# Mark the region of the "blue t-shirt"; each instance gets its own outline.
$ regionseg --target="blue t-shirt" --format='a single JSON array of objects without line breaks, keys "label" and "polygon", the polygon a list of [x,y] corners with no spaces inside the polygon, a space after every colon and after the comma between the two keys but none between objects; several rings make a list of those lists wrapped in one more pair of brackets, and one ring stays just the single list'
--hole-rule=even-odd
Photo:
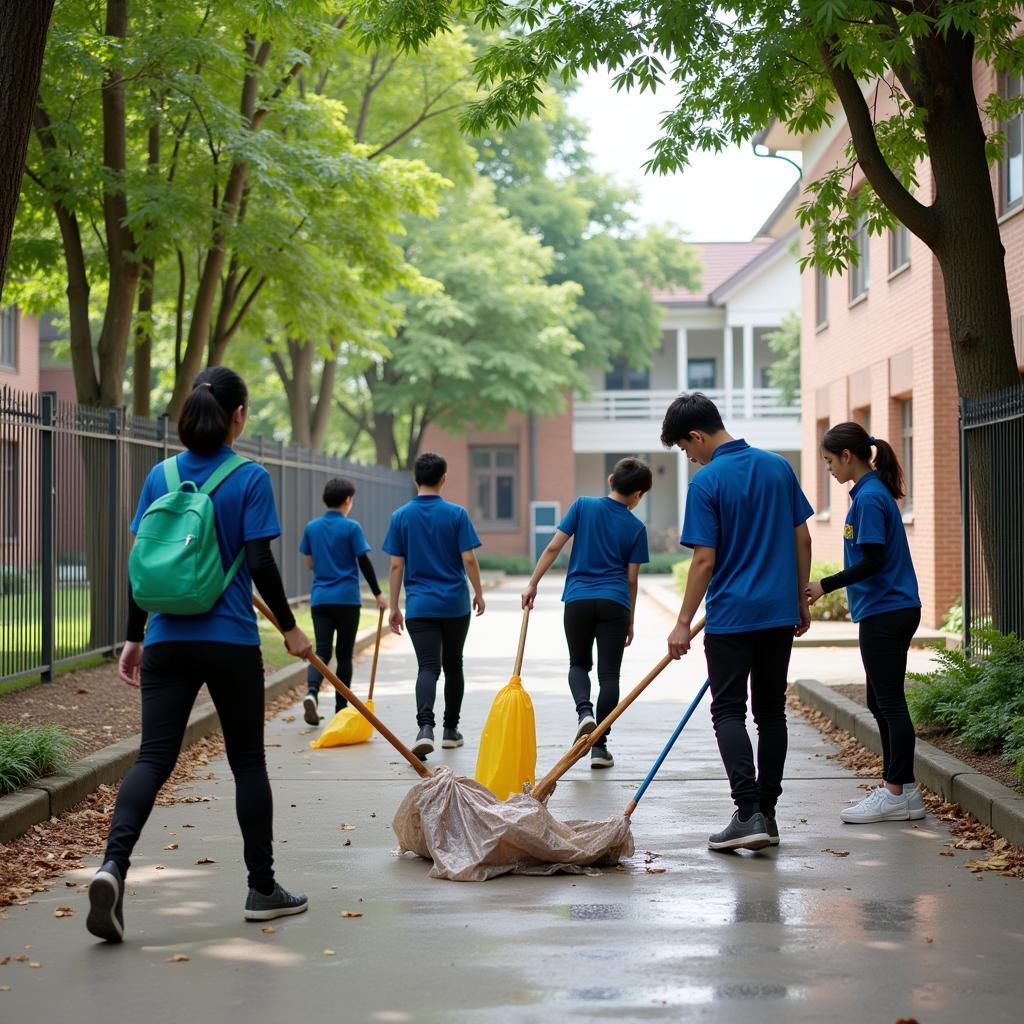
[{"label": "blue t-shirt", "polygon": [[443,618],[463,616],[470,613],[470,600],[462,553],[479,547],[481,543],[465,509],[444,500],[438,494],[421,494],[394,511],[382,547],[388,554],[405,558],[404,583],[406,590],[405,614],[409,618]]},{"label": "blue t-shirt", "polygon": [[[276,538],[281,533],[271,481],[267,471],[258,463],[248,462],[231,473],[211,494],[222,561],[226,572],[248,540]],[[184,616],[156,613],[150,614],[145,640],[148,645],[170,641],[212,641],[250,646],[259,646],[259,635],[252,600],[252,579],[244,559],[233,579],[212,609],[203,615]],[[234,453],[229,447],[223,446],[218,452],[206,456],[186,450],[176,458],[181,481],[191,481],[200,487],[220,464]],[[133,534],[137,533],[142,517],[151,503],[168,492],[162,463],[150,471],[142,488],[136,513],[130,527]]]},{"label": "blue t-shirt", "polygon": [[311,606],[326,604],[359,605],[361,601],[358,571],[358,558],[371,550],[359,523],[336,511],[328,511],[322,516],[308,523],[301,538],[299,552],[312,557],[314,575],[311,596]]},{"label": "blue t-shirt", "polygon": [[559,524],[557,529],[574,537],[562,600],[566,603],[587,599],[606,599],[631,607],[627,568],[630,563],[641,564],[649,561],[646,527],[624,504],[610,497],[599,497],[579,497],[574,501]]},{"label": "blue t-shirt", "polygon": [[875,575],[847,587],[847,596],[852,621],[857,622],[866,617],[890,611],[921,606],[918,585],[900,510],[894,498],[876,472],[870,471],[861,478],[850,491],[851,502],[844,525],[844,569],[862,560],[861,544],[883,544],[885,548],[883,568]]},{"label": "blue t-shirt", "polygon": [[753,448],[740,438],[717,447],[710,462],[696,473],[688,487],[681,543],[689,547],[703,546],[715,549],[715,566],[706,596],[706,633],[711,634],[736,633],[798,624],[799,616],[795,529],[814,513],[789,462],[780,455]]}]

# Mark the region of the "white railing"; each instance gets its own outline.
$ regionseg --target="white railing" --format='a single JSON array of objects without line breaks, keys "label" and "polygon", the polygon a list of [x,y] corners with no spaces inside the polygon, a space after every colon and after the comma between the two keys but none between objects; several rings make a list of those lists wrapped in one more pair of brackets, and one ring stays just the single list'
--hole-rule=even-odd
[{"label": "white railing", "polygon": [[[578,421],[601,422],[638,420],[661,421],[668,406],[680,394],[676,389],[625,391],[594,391],[588,399],[576,398],[574,405],[574,419]],[[791,405],[782,405],[780,389],[756,388],[749,391],[736,389],[728,393],[723,389],[709,389],[704,392],[718,407],[724,418],[797,418],[800,413],[799,397]]]}]

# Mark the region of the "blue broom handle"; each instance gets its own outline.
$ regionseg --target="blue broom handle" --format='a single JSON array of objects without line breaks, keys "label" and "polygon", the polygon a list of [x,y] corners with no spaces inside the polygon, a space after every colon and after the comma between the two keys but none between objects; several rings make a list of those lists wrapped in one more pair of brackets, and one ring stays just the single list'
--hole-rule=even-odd
[{"label": "blue broom handle", "polygon": [[691,703],[643,781],[635,793],[630,803],[629,814],[639,802],[675,744],[684,728],[696,709],[710,685],[710,680],[706,680]]}]

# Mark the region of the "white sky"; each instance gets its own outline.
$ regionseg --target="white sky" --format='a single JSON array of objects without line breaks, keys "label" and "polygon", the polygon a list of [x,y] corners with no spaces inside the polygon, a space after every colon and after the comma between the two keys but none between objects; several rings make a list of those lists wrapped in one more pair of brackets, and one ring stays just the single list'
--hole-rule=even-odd
[{"label": "white sky", "polygon": [[645,174],[642,164],[653,155],[648,149],[659,136],[658,122],[664,112],[676,106],[671,88],[655,93],[615,92],[608,74],[600,70],[581,79],[579,90],[567,100],[570,112],[590,124],[590,146],[596,169],[641,189],[642,200],[637,212],[642,223],[674,223],[683,229],[691,241],[749,241],[795,180],[797,172],[788,162],[754,156],[750,144],[718,154],[694,154],[690,166],[680,174],[668,176]]}]

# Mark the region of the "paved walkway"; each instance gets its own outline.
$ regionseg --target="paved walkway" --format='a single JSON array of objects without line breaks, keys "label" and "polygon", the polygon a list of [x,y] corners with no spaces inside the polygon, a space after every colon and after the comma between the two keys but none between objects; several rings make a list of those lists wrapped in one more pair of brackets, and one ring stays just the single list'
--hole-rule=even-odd
[{"label": "paved walkway", "polygon": [[[57,880],[53,890],[0,921],[0,957],[25,953],[42,967],[12,961],[0,969],[0,1019],[6,1024],[65,1021],[87,1024],[137,1019],[149,1022],[398,1021],[480,1024],[564,1021],[799,1021],[886,1022],[1019,1021],[1024,931],[1024,888],[1020,881],[966,872],[961,863],[972,854],[939,857],[949,834],[933,820],[860,829],[839,824],[836,809],[859,795],[856,780],[825,757],[831,748],[802,720],[793,721],[786,789],[780,809],[782,847],[767,854],[716,855],[705,850],[706,837],[731,811],[705,705],[693,720],[633,819],[638,853],[626,870],[594,877],[504,878],[477,885],[430,880],[424,861],[396,859],[390,817],[415,776],[379,738],[359,747],[310,752],[299,709],[268,726],[281,881],[311,894],[310,914],[274,922],[272,934],[242,922],[243,879],[230,780],[222,761],[190,791],[213,801],[156,808],[137,852],[126,908],[128,941],[121,948],[98,945],[84,932],[85,895]],[[613,731],[614,770],[594,774],[577,765],[552,798],[552,808],[566,817],[603,817],[619,813],[704,675],[698,650],[656,682]],[[511,583],[488,596],[488,614],[474,622],[467,651],[466,747],[431,759],[471,774],[476,757],[475,738],[495,690],[508,679],[519,619],[517,591]],[[532,624],[523,677],[536,705],[542,771],[564,750],[574,731],[555,586],[543,590]],[[411,644],[403,637],[382,654],[377,710],[404,735],[413,735]],[[660,657],[669,618],[645,601],[623,677],[632,682]],[[74,917],[55,918],[57,906],[72,906]],[[87,881],[92,870],[68,875],[69,882]],[[365,686],[367,662],[361,662],[357,686]]]}]

